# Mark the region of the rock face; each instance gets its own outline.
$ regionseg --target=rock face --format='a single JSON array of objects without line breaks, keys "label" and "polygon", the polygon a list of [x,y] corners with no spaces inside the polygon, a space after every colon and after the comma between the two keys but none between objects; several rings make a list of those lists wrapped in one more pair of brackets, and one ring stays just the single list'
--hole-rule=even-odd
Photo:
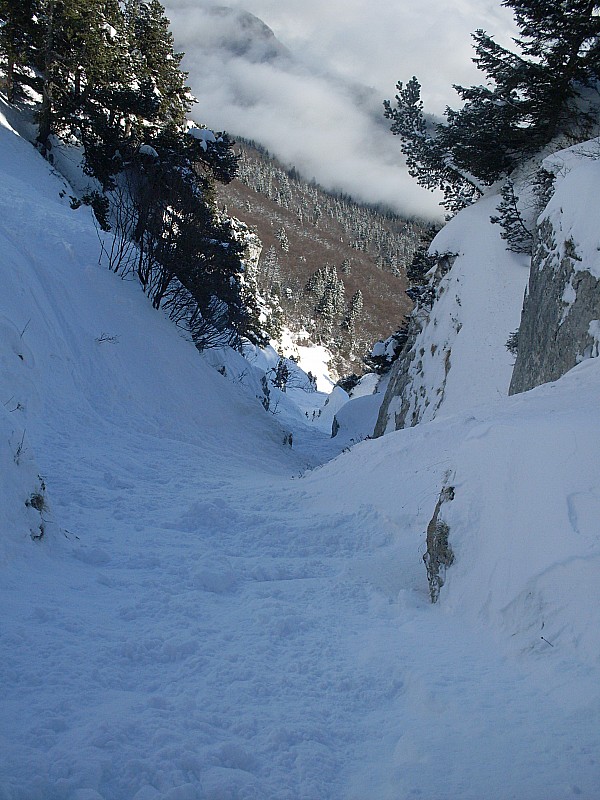
[{"label": "rock face", "polygon": [[375,436],[435,419],[442,414],[449,415],[462,412],[468,407],[487,403],[507,394],[512,372],[513,358],[506,348],[507,339],[519,324],[523,295],[528,275],[528,260],[523,256],[508,252],[497,226],[490,223],[490,218],[497,210],[498,196],[491,195],[463,211],[450,221],[434,240],[431,252],[437,255],[437,267],[429,274],[430,284],[411,316],[407,345],[394,366],[374,433]]},{"label": "rock face", "polygon": [[[450,366],[452,344],[463,326],[456,312],[461,301],[456,293],[458,289],[452,280],[447,277],[456,259],[455,255],[439,255],[437,265],[429,278],[429,284],[423,300],[419,300],[410,317],[407,343],[403,351],[392,367],[390,378],[374,432],[375,438],[391,431],[413,426],[434,418],[444,398],[446,382]],[[430,337],[430,331],[435,329],[435,337]]]},{"label": "rock face", "polygon": [[445,582],[446,569],[454,564],[454,555],[449,543],[449,537],[450,529],[447,523],[443,520],[441,512],[443,504],[451,502],[454,498],[454,486],[445,486],[441,492],[432,517],[427,528],[427,550],[423,557],[426,568],[431,602],[436,603],[439,597],[440,590]]},{"label": "rock face", "polygon": [[412,391],[414,382],[422,375],[422,366],[418,357],[418,350],[415,346],[416,339],[426,323],[428,316],[425,310],[416,310],[411,316],[407,343],[402,353],[392,366],[390,378],[383,402],[380,409],[374,432],[374,437],[378,437],[391,430],[397,430],[417,424],[421,416],[421,405],[415,402],[418,395]]},{"label": "rock face", "polygon": [[538,224],[528,290],[525,298],[521,322],[517,336],[517,358],[510,386],[510,394],[523,392],[543,383],[556,380],[584,359],[598,356],[600,343],[600,219],[595,193],[596,180],[600,179],[600,164],[587,158],[578,162],[572,158],[567,163],[568,174],[558,180],[555,193]]},{"label": "rock face", "polygon": [[[554,174],[554,190],[537,221],[532,259],[509,253],[490,220],[495,210],[495,197],[486,197],[457,215],[437,236],[432,245],[438,253],[457,254],[441,258],[430,285],[433,304],[413,311],[408,345],[393,369],[374,433],[375,436],[434,419],[442,414],[451,414],[558,379],[584,359],[600,355],[600,207],[597,201],[597,188],[600,184],[600,150],[596,140],[554,154],[543,161],[544,170]],[[508,341],[515,358],[514,369],[506,347]],[[524,305],[523,290],[528,277]]]}]

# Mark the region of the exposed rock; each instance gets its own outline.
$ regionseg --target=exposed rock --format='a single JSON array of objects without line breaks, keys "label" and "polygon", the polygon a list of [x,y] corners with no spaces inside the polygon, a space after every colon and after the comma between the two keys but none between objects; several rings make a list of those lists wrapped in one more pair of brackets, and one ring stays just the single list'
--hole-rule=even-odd
[{"label": "exposed rock", "polygon": [[411,367],[417,356],[415,341],[426,321],[428,315],[426,311],[416,309],[412,314],[410,319],[408,340],[402,353],[394,363],[391,370],[388,386],[379,413],[374,432],[375,437],[382,436],[388,429],[398,430],[416,423],[412,421],[414,416],[407,420],[411,403],[410,389],[414,375],[414,371]]},{"label": "exposed rock", "polygon": [[432,604],[437,602],[441,588],[445,581],[446,569],[454,563],[454,555],[449,544],[449,525],[439,517],[443,504],[454,500],[454,487],[447,486],[442,489],[433,514],[427,529],[427,550],[423,557],[426,568],[431,600]]},{"label": "exposed rock", "polygon": [[544,219],[538,229],[528,290],[525,298],[521,323],[518,334],[517,357],[510,386],[510,394],[526,391],[540,384],[556,380],[585,358],[598,355],[598,321],[600,317],[600,280],[588,271],[578,250],[578,245],[570,238],[563,242],[550,219]]}]

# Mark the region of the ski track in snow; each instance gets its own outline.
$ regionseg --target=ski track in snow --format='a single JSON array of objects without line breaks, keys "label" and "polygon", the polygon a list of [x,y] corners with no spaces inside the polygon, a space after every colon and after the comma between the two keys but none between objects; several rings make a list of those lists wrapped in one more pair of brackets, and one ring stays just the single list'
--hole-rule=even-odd
[{"label": "ski track in snow", "polygon": [[[280,423],[206,365],[149,306],[138,290],[95,265],[95,235],[84,210],[70,212],[45,164],[4,128],[2,167],[7,179],[0,209],[5,295],[0,311],[3,365],[2,390],[25,404],[9,418],[23,427],[48,487],[53,528],[44,541],[33,545],[27,535],[7,551],[1,582],[3,610],[0,632],[0,799],[5,800],[511,800],[597,800],[600,787],[597,664],[571,660],[568,649],[546,644],[524,627],[517,650],[484,625],[443,605],[430,607],[422,561],[424,533],[445,477],[463,451],[463,469],[486,474],[486,441],[503,423],[482,413],[365,442],[322,467],[305,473],[308,458],[323,462],[332,443],[309,426],[294,432],[301,452],[283,447]],[[598,507],[597,493],[572,486],[562,512],[583,542]],[[507,479],[498,491],[498,505],[510,505],[513,484]],[[119,336],[113,344],[96,342],[102,331]]]}]

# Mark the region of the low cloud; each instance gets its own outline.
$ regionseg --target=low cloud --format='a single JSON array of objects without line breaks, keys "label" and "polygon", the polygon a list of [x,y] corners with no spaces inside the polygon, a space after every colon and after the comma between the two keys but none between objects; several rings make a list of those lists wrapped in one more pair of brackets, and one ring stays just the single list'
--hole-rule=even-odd
[{"label": "low cloud", "polygon": [[248,0],[229,4],[260,17],[269,28],[250,17],[233,15],[217,9],[214,4],[192,0],[171,0],[167,4],[177,47],[186,53],[183,64],[198,102],[193,116],[212,127],[259,141],[277,156],[330,189],[344,191],[368,202],[383,203],[405,214],[440,218],[439,198],[421,188],[408,175],[401,156],[399,141],[391,135],[382,113],[382,100],[394,96],[396,80],[419,76],[427,109],[440,114],[446,105],[454,103],[453,83],[474,83],[481,79],[471,62],[470,32],[482,26],[506,42],[512,30],[509,15],[492,0],[457,0],[450,11],[442,0],[421,0],[417,9],[390,7],[386,0],[330,0],[326,5],[319,0],[306,0],[301,4],[286,0]]}]

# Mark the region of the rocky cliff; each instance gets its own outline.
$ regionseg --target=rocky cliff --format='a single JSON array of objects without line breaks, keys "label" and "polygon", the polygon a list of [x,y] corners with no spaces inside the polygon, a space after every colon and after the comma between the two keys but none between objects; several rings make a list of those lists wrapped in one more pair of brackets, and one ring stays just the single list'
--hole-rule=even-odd
[{"label": "rocky cliff", "polygon": [[412,315],[409,342],[394,367],[375,430],[375,436],[430,420],[558,379],[583,359],[600,355],[600,209],[597,202],[597,188],[600,184],[600,145],[597,140],[556,153],[543,162],[544,169],[555,176],[551,196],[534,224],[534,245],[532,258],[507,251],[498,225],[489,224],[500,198],[490,194],[452,219],[434,240],[430,252],[438,254],[438,267],[429,275],[432,305],[417,307]]},{"label": "rocky cliff", "polygon": [[544,163],[556,176],[554,194],[537,223],[528,289],[524,303],[521,323],[516,336],[517,357],[510,387],[510,394],[525,391],[543,383],[556,380],[585,358],[598,356],[600,343],[600,209],[597,202],[597,194],[600,183],[600,153],[595,152],[597,145],[588,143],[557,154]]},{"label": "rocky cliff", "polygon": [[430,252],[437,254],[437,265],[429,275],[431,303],[420,304],[411,315],[409,339],[403,353],[394,366],[375,430],[375,436],[461,411],[466,407],[491,402],[507,394],[512,372],[513,358],[506,348],[507,338],[518,327],[523,296],[528,274],[527,258],[507,251],[498,226],[490,224],[490,216],[495,214],[499,197],[493,194],[464,210],[450,221],[433,240]]}]

